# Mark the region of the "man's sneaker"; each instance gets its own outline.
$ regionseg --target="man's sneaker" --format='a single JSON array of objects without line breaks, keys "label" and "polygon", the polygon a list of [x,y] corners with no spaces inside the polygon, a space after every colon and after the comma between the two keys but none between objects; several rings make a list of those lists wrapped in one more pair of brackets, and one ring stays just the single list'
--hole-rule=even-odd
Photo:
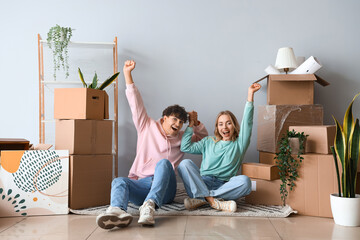
[{"label": "man's sneaker", "polygon": [[232,200],[226,201],[221,200],[217,199],[214,199],[214,203],[212,204],[211,205],[212,208],[219,210],[233,213],[236,212],[237,208],[237,206],[236,202]]},{"label": "man's sneaker", "polygon": [[115,207],[109,206],[106,211],[106,212],[101,214],[97,216],[96,221],[99,227],[100,227],[104,229],[111,229],[115,227],[125,227],[129,225],[132,221],[133,217],[131,215],[120,208],[119,207]]},{"label": "man's sneaker", "polygon": [[154,219],[155,203],[150,199],[143,203],[143,205],[138,209],[140,210],[140,214],[139,218],[138,223],[146,226],[153,226],[155,223]]},{"label": "man's sneaker", "polygon": [[184,205],[187,210],[193,210],[197,208],[206,204],[207,204],[207,201],[199,199],[191,198],[185,198],[184,201]]}]

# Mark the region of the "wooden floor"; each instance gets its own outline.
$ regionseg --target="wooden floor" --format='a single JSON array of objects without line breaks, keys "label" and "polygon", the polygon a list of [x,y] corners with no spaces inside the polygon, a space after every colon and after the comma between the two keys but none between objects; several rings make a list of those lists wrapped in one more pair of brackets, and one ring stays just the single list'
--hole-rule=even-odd
[{"label": "wooden floor", "polygon": [[68,215],[42,216],[24,218],[20,217],[6,218],[0,218],[0,240],[15,239],[27,240],[34,239],[64,240],[67,239],[85,239],[94,240],[103,239],[110,240],[115,239],[119,240],[124,239],[167,239],[171,240],[196,239],[293,239],[333,239],[360,240],[360,227],[344,227],[334,224],[333,219],[293,215],[287,218],[221,217],[199,216],[170,216],[156,217],[156,223],[154,227],[143,227],[137,224],[138,217],[134,217],[132,224],[126,228],[115,228],[112,230],[105,230],[98,227],[95,222],[95,216],[88,216],[72,214]]}]

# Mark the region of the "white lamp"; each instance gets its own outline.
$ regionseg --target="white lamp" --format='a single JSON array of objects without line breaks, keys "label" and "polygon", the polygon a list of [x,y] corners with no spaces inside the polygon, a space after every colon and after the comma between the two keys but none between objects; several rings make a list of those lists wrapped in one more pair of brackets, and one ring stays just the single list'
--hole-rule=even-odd
[{"label": "white lamp", "polygon": [[286,72],[287,73],[290,69],[294,69],[298,67],[296,58],[292,48],[290,47],[283,47],[278,50],[275,66],[278,69]]}]

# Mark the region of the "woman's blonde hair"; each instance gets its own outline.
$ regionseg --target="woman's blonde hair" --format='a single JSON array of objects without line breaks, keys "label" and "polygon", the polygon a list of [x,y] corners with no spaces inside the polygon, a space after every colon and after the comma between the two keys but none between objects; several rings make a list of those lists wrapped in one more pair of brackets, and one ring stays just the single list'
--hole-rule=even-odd
[{"label": "woman's blonde hair", "polygon": [[240,130],[240,126],[237,119],[234,114],[230,111],[226,110],[227,111],[221,111],[217,116],[215,124],[215,130],[214,132],[216,139],[213,140],[216,142],[222,140],[222,136],[220,134],[218,130],[218,121],[220,117],[220,116],[224,115],[228,115],[229,116],[232,123],[234,127],[234,132],[232,136],[231,137],[231,141],[235,141],[238,138]]}]

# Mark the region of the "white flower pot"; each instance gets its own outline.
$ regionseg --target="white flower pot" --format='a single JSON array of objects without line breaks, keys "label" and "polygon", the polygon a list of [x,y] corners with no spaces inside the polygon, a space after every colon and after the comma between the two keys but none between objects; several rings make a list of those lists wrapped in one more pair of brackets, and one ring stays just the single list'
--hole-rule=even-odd
[{"label": "white flower pot", "polygon": [[336,224],[344,226],[360,226],[360,194],[356,194],[354,198],[347,198],[341,197],[340,198],[338,194],[331,194],[330,197],[331,203],[331,207],[334,220]]}]

